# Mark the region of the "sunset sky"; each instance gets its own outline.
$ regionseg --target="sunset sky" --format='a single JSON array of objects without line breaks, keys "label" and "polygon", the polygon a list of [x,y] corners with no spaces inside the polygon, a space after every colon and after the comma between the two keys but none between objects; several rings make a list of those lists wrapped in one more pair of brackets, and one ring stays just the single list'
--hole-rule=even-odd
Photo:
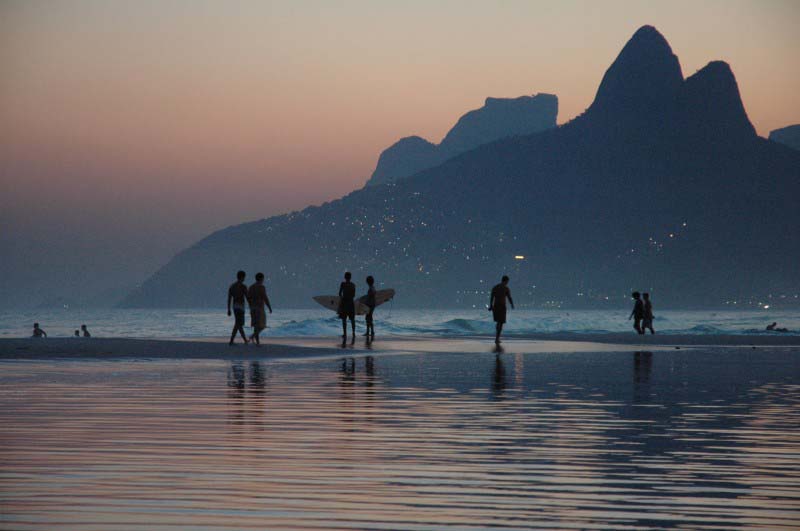
[{"label": "sunset sky", "polygon": [[560,124],[576,116],[590,104],[604,71],[639,25],[652,24],[668,39],[687,77],[713,59],[727,60],[735,73],[748,115],[760,134],[800,121],[800,2],[792,1],[449,1],[117,1],[39,1],[0,2],[0,255],[0,296],[8,303],[40,304],[49,291],[19,297],[19,284],[53,282],[61,287],[52,293],[92,292],[139,282],[181,249],[218,228],[293,210],[341,196],[365,184],[382,150],[401,137],[417,133],[437,143],[462,113],[481,106],[486,96],[511,97],[547,91],[560,97]]}]

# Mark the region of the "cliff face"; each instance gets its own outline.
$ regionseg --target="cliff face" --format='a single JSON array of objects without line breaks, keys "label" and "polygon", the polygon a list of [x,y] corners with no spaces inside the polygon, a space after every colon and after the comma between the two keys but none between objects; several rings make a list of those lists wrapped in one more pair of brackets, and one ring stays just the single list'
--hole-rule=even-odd
[{"label": "cliff face", "polygon": [[796,150],[800,150],[800,124],[789,126],[771,131],[769,135],[769,140],[783,144]]},{"label": "cliff face", "polygon": [[438,146],[418,136],[406,137],[389,147],[380,155],[377,166],[366,186],[390,183],[443,163],[449,159],[480,146],[506,137],[531,134],[555,127],[558,109],[558,101],[556,96],[547,94],[539,94],[535,96],[524,96],[512,99],[500,98],[487,98],[483,107],[469,112],[462,116]]},{"label": "cliff face", "polygon": [[[124,305],[175,307],[219,305],[233,271],[264,271],[273,303],[287,308],[308,305],[312,295],[334,290],[344,270],[352,270],[357,281],[371,273],[380,285],[397,289],[396,305],[417,307],[477,307],[489,300],[486,291],[503,273],[511,275],[517,305],[534,307],[627,305],[631,286],[651,291],[661,307],[746,306],[749,301],[770,300],[772,305],[794,300],[798,291],[797,265],[800,261],[800,238],[785,235],[800,224],[800,153],[756,136],[744,110],[733,74],[727,64],[715,61],[684,81],[666,40],[647,26],[634,35],[604,77],[596,99],[587,112],[567,124],[536,134],[509,137],[479,146],[441,164],[385,186],[369,186],[320,207],[227,228],[185,250],[129,296]],[[410,140],[424,153],[424,142]]]}]

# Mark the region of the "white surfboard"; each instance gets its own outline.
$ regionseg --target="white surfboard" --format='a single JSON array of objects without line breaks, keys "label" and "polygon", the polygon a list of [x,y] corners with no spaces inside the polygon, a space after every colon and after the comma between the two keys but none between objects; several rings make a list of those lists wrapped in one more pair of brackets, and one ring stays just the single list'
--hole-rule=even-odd
[{"label": "white surfboard", "polygon": [[[319,295],[312,298],[320,305],[335,312],[338,311],[340,299],[338,295]],[[376,307],[381,305],[389,301],[395,296],[395,289],[384,289],[382,290],[377,290],[375,297]],[[368,313],[369,309],[365,303],[366,295],[356,299],[356,315],[364,315]]]}]

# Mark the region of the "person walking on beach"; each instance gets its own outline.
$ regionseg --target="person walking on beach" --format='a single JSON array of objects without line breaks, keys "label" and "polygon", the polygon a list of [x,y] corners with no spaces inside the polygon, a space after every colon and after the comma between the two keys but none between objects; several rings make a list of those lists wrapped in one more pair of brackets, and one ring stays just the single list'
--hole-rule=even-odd
[{"label": "person walking on beach", "polygon": [[644,316],[644,306],[638,291],[634,291],[632,294],[632,297],[635,301],[633,309],[629,317],[629,321],[632,317],[634,320],[633,326],[638,334],[645,334],[641,327],[641,322]]},{"label": "person walking on beach", "polygon": [[366,331],[365,335],[368,341],[374,340],[375,335],[374,330],[374,323],[373,316],[376,303],[376,290],[374,286],[374,279],[371,275],[366,278],[368,289],[366,297],[364,299],[364,304],[369,308],[365,318],[366,324]]},{"label": "person walking on beach", "polygon": [[340,284],[339,293],[340,301],[338,311],[339,316],[342,321],[343,333],[343,345],[347,343],[347,319],[350,318],[352,329],[352,344],[355,344],[355,300],[356,286],[351,281],[352,276],[350,272],[345,272],[344,281]]},{"label": "person walking on beach", "polygon": [[272,308],[263,283],[264,279],[264,274],[260,272],[255,275],[256,282],[249,287],[247,295],[250,307],[251,317],[251,325],[253,329],[253,333],[250,338],[255,344],[260,346],[260,332],[266,328],[266,319],[265,304],[271,314]]},{"label": "person walking on beach", "polygon": [[87,325],[83,324],[82,323],[81,328],[82,334],[84,338],[89,338],[92,336],[91,335],[88,330]]},{"label": "person walking on beach", "polygon": [[651,332],[651,334],[655,334],[653,327],[653,320],[654,318],[653,313],[652,304],[650,300],[649,293],[643,293],[642,296],[644,301],[643,303],[644,311],[642,327],[642,333],[643,335],[648,328]]},{"label": "person walking on beach", "polygon": [[239,332],[245,344],[249,343],[243,328],[245,323],[245,307],[247,296],[247,286],[243,283],[247,273],[241,270],[237,272],[237,280],[229,288],[227,302],[227,315],[231,316],[231,308],[232,302],[235,320],[230,339],[229,345],[233,347],[236,333]]},{"label": "person walking on beach", "polygon": [[46,339],[47,335],[46,333],[40,326],[38,322],[33,324],[32,338],[41,338],[45,337]]},{"label": "person walking on beach", "polygon": [[500,283],[492,287],[488,310],[493,312],[493,318],[496,324],[496,333],[495,344],[501,343],[500,337],[503,327],[506,322],[506,316],[507,312],[506,303],[506,297],[511,305],[512,309],[515,307],[508,287],[509,277],[504,275]]}]

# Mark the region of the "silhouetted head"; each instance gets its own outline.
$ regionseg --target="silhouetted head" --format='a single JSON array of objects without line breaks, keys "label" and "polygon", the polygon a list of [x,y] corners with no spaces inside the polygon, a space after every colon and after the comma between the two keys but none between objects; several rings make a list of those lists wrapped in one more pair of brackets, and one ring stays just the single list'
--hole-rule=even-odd
[{"label": "silhouetted head", "polygon": [[257,282],[262,282],[264,279],[264,274],[260,272],[256,274],[255,278]]},{"label": "silhouetted head", "polygon": [[510,280],[508,276],[506,275],[504,275],[501,280],[503,282],[501,283],[507,284],[509,281]]},{"label": "silhouetted head", "polygon": [[37,322],[33,324],[34,328],[39,328],[39,323]]},{"label": "silhouetted head", "polygon": [[632,294],[632,298],[633,298],[637,300],[640,298],[640,293],[638,291],[634,291]]},{"label": "silhouetted head", "polygon": [[81,330],[86,330],[86,328],[87,328],[85,324],[82,324],[81,326]]},{"label": "silhouetted head", "polygon": [[75,336],[78,337],[80,336],[80,332],[79,330],[75,330],[74,333]]},{"label": "silhouetted head", "polygon": [[245,279],[246,275],[247,274],[243,271],[241,270],[239,271],[238,271],[236,276],[239,281],[243,281]]},{"label": "silhouetted head", "polygon": [[351,273],[348,271],[349,272],[345,272],[344,276],[345,280],[350,281],[352,277]]},{"label": "silhouetted head", "polygon": [[646,292],[642,294],[643,299],[645,300],[649,300],[649,293]]},{"label": "silhouetted head", "polygon": [[366,278],[366,283],[370,286],[372,286],[374,283],[374,279],[371,275]]}]

